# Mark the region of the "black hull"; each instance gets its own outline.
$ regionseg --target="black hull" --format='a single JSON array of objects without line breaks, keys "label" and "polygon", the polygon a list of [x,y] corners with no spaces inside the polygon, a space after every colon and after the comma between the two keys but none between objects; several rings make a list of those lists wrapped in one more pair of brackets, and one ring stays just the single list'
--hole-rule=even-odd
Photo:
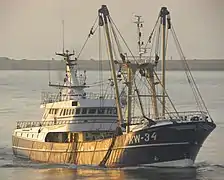
[{"label": "black hull", "polygon": [[[105,165],[107,167],[121,167],[145,165],[154,166],[192,166],[201,147],[206,138],[215,128],[215,124],[210,122],[185,122],[183,123],[161,125],[157,127],[150,127],[136,132],[132,132],[128,134],[119,136],[114,139],[114,143],[112,138],[99,141],[95,141],[83,143],[59,143],[35,142],[28,140],[21,139],[18,137],[13,136],[13,151],[16,156],[24,157],[36,161],[52,163],[68,163],[80,165]],[[92,150],[88,148],[93,147]],[[113,141],[113,146],[111,145]]]},{"label": "black hull", "polygon": [[[125,149],[122,160],[119,164],[124,165],[132,166],[139,165],[151,165],[155,164],[156,167],[157,163],[160,166],[162,162],[177,162],[181,160],[189,160],[184,162],[188,163],[186,165],[187,167],[189,163],[194,162],[201,147],[208,136],[213,130],[215,128],[215,124],[207,122],[200,123],[192,122],[193,123],[179,124],[174,124],[152,128],[146,129],[142,131],[136,133],[131,142],[134,145],[130,145]],[[153,136],[153,132],[155,136],[150,139],[150,143],[145,142],[145,134]],[[135,143],[136,140],[139,143]],[[164,164],[166,167],[167,163]],[[137,138],[135,137],[140,136]]]}]

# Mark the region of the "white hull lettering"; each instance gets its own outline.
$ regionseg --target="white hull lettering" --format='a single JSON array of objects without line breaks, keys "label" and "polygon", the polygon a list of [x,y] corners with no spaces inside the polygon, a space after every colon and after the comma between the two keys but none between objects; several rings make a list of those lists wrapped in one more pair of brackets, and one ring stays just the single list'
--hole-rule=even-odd
[{"label": "white hull lettering", "polygon": [[144,142],[148,143],[148,142],[157,140],[157,133],[155,132],[151,133],[152,134],[148,133],[145,133],[141,135],[142,134],[137,134],[132,137],[129,142],[129,144],[139,144],[141,140]]}]

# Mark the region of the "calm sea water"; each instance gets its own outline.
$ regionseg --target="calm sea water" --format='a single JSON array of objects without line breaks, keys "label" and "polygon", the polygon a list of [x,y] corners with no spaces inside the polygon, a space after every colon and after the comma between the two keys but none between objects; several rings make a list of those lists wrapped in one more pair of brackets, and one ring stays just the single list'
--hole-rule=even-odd
[{"label": "calm sea water", "polygon": [[[39,164],[23,160],[13,157],[11,147],[11,134],[16,124],[16,120],[40,120],[42,111],[39,109],[40,101],[40,94],[42,90],[47,90],[49,75],[47,71],[0,71],[0,97],[1,101],[0,106],[0,179],[22,180],[27,179],[37,180],[80,179],[93,179],[97,180],[101,179],[138,180],[148,179],[153,180],[175,180],[179,179],[192,180],[214,180],[223,179],[224,175],[224,123],[223,117],[224,105],[224,72],[193,72],[196,81],[213,118],[217,125],[216,129],[209,137],[204,144],[197,158],[195,168],[184,168],[180,169],[170,168],[141,168],[137,167],[120,169],[102,169],[94,167],[83,166],[79,167],[68,165],[59,165]],[[192,109],[194,106],[192,93],[185,79],[184,72],[167,72],[168,91],[176,106],[181,110]],[[94,84],[97,80],[98,72],[87,72],[88,79],[87,82]],[[51,75],[51,80],[54,81],[59,78],[62,79],[62,73],[54,72]],[[102,77],[107,80],[109,73],[105,71]]]}]

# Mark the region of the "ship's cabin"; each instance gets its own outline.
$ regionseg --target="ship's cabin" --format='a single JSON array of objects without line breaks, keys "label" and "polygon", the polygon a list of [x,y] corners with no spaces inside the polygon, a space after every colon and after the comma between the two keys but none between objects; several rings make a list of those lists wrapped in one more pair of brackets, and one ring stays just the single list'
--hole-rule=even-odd
[{"label": "ship's cabin", "polygon": [[59,143],[78,142],[83,142],[109,138],[113,136],[117,127],[117,109],[115,105],[116,104],[114,99],[80,99],[76,100],[73,100],[45,103],[43,107],[44,111],[42,121],[23,121],[17,122],[17,129],[14,135],[23,137],[23,138],[35,140],[43,142],[55,142]]},{"label": "ship's cabin", "polygon": [[69,120],[74,119],[74,117],[78,118],[92,116],[98,116],[100,119],[104,116],[110,117],[114,117],[117,116],[117,109],[116,109],[114,100],[105,100],[102,102],[103,106],[99,103],[101,103],[99,99],[97,100],[93,100],[85,99],[87,100],[73,101],[69,101],[53,103],[46,104],[44,112],[42,119],[44,121],[54,121],[55,119],[60,120]]}]

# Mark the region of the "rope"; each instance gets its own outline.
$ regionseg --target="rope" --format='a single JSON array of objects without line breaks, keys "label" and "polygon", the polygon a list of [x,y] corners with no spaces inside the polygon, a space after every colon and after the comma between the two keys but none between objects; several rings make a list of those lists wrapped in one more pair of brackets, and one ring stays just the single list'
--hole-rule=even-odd
[{"label": "rope", "polygon": [[[98,73],[99,77],[99,79],[101,82],[103,78],[102,69],[102,46],[101,42],[102,44],[101,39],[101,28],[99,28],[99,53],[98,51],[99,55],[99,73],[98,71],[99,75]],[[100,96],[102,96],[103,91],[103,87],[101,83],[100,85]],[[102,99],[100,99],[100,106],[102,106]]]},{"label": "rope", "polygon": [[115,30],[113,26],[109,26],[111,27],[111,30],[113,34],[115,41],[117,45],[118,51],[121,55],[122,52],[122,49],[120,44],[118,40],[118,38],[115,32]]},{"label": "rope", "polygon": [[185,72],[188,78],[189,82],[189,85],[191,81],[193,82],[193,86],[191,86],[192,88],[193,93],[197,94],[196,95],[195,98],[197,103],[199,104],[199,109],[200,107],[202,108],[201,104],[200,104],[199,100],[201,100],[201,102],[205,109],[212,122],[213,122],[213,119],[212,119],[210,114],[207,108],[203,99],[199,90],[195,81],[191,72],[188,64],[184,55],[181,47],[176,34],[173,27],[172,25],[171,31],[179,49],[180,56],[183,60],[186,68],[188,70],[186,71]]},{"label": "rope", "polygon": [[112,141],[103,159],[102,160],[99,164],[100,167],[107,167],[105,165],[109,158],[115,143],[116,139],[116,135],[114,135],[112,139]]},{"label": "rope", "polygon": [[[148,86],[146,86],[149,92],[152,93],[152,90]],[[169,109],[168,108],[165,108],[166,113],[169,115]],[[159,97],[156,97],[159,102],[162,103],[162,102]],[[150,84],[151,87],[151,85],[148,79],[147,79],[148,84]],[[175,110],[175,107],[174,110]],[[165,91],[166,92],[166,91]],[[167,93],[166,93],[167,94]],[[171,117],[171,116],[170,116]]]},{"label": "rope", "polygon": [[195,99],[200,111],[202,112],[202,108],[203,109],[200,103],[200,100],[197,94],[197,92],[195,88],[194,83],[192,85],[192,78],[194,78],[190,76],[189,72],[190,70],[187,63],[182,51],[179,43],[174,30],[172,27],[171,31],[174,38],[174,40],[178,49],[178,52],[182,60],[185,60],[183,61],[185,68],[185,73],[187,77],[188,82],[190,85],[192,89],[192,91],[194,95]]},{"label": "rope", "polygon": [[[160,49],[159,49],[161,42],[161,36],[160,38],[161,30],[161,26],[159,26],[157,34],[156,42],[155,49],[155,55],[157,56],[158,54],[158,57],[160,53]],[[155,58],[156,58],[156,57],[155,56]]]},{"label": "rope", "polygon": [[[171,105],[172,106],[174,110],[177,114],[179,117],[177,110],[174,105],[172,101],[171,100],[171,99],[168,94],[166,90],[167,89],[163,89],[165,90],[165,94],[166,94],[169,101],[170,101]],[[156,72],[153,73],[155,74],[157,79],[163,88],[164,88]]]},{"label": "rope", "polygon": [[88,35],[84,43],[84,44],[81,49],[77,57],[77,60],[79,58],[88,41],[88,40],[91,36],[92,35],[93,35],[99,26],[97,26],[94,30],[94,27],[98,19],[98,15],[94,22],[93,26],[92,26]]},{"label": "rope", "polygon": [[115,28],[118,32],[124,43],[128,50],[135,62],[136,63],[138,63],[136,59],[135,58],[135,57],[132,52],[128,45],[127,44],[127,43],[124,39],[124,38],[121,34],[119,30],[116,25],[111,18],[110,19],[112,23],[115,27]]},{"label": "rope", "polygon": [[152,31],[149,37],[147,43],[146,41],[145,50],[147,47],[147,45],[151,43],[151,40],[155,30],[159,21],[159,19],[160,15],[159,15],[154,26]]}]

